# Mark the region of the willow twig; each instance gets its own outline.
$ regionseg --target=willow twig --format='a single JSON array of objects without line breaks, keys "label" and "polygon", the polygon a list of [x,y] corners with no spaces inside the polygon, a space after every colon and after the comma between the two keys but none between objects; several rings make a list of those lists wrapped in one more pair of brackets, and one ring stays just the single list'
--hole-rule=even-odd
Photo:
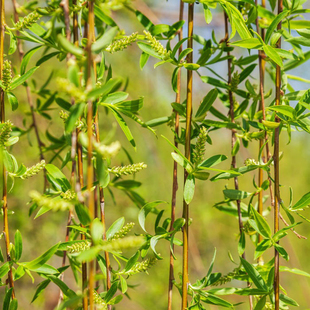
[{"label": "willow twig", "polygon": [[[87,116],[87,130],[88,134],[87,163],[87,190],[88,206],[91,219],[93,219],[95,214],[94,196],[92,191],[92,187],[94,176],[92,161],[92,150],[93,128],[93,104],[91,100],[88,101]],[[95,37],[94,28],[94,2],[91,0],[88,3],[88,27],[87,56],[87,73],[86,71],[87,80],[86,84],[88,90],[92,89],[92,83],[91,72],[93,64],[92,54],[91,47]],[[91,260],[89,264],[89,272],[88,283],[89,290],[88,294],[89,298],[89,306],[90,310],[94,310],[94,305],[93,294],[94,288],[95,266],[94,260]]]},{"label": "willow twig", "polygon": [[[172,191],[171,214],[171,218],[170,231],[174,230],[173,229],[173,224],[175,220],[176,199],[177,189],[178,191],[177,169],[178,165],[176,161],[174,161],[173,168],[173,180]],[[170,253],[169,281],[168,290],[168,310],[172,310],[172,295],[174,276],[174,260],[173,253],[174,247],[172,244],[172,250]],[[177,149],[178,147],[178,142],[177,138],[179,134],[179,116],[178,112],[174,109],[175,119],[175,133],[174,144]],[[176,103],[180,104],[181,88],[181,70],[179,70],[177,78],[177,84]],[[180,0],[179,17],[179,21],[183,20],[184,10],[184,1]],[[182,26],[178,32],[178,39],[180,42],[183,38],[183,28]],[[182,51],[182,45],[181,45],[178,52],[179,56]]]},{"label": "willow twig", "polygon": [[[279,127],[276,127],[274,134],[274,157],[273,155],[274,163],[274,192],[275,196],[274,215],[274,233],[277,233],[279,230],[280,206],[281,201],[280,194],[279,171]],[[279,295],[280,291],[279,270],[279,253],[275,247],[274,262],[274,292],[275,310],[279,310]],[[281,104],[281,69],[279,65],[276,65],[276,96],[275,105],[277,106]],[[278,15],[283,11],[283,0],[278,0]],[[281,39],[280,37],[277,43],[277,48],[281,48]],[[282,22],[280,22],[277,27],[278,30],[281,30],[282,26]],[[276,115],[276,122],[280,122],[280,120]]]},{"label": "willow twig", "polygon": [[[10,250],[9,226],[8,219],[7,188],[7,174],[6,169],[2,161],[1,166],[2,164],[2,175],[3,193],[2,198],[3,204],[2,208],[3,212],[3,232],[5,239],[5,247],[7,262],[11,261]],[[0,81],[3,77],[4,50],[5,23],[5,4],[4,0],[0,0]],[[5,123],[5,109],[4,92],[2,88],[0,90],[0,103],[1,119],[1,123]],[[13,288],[12,294],[12,298],[15,298],[14,283],[12,271],[12,267],[10,265],[10,269],[8,275],[8,282],[10,287]]]},{"label": "willow twig", "polygon": [[[189,206],[184,199],[183,202],[183,217],[185,220],[185,224],[183,227],[183,252],[182,285],[182,310],[184,310],[187,308],[188,286],[189,281],[188,274],[188,238],[189,228],[188,230],[189,222]],[[185,157],[190,160],[191,138],[191,131],[192,109],[193,82],[193,73],[190,69],[187,72],[187,92],[186,115],[186,122],[185,145]],[[192,49],[193,45],[193,30],[194,8],[194,4],[189,2],[188,7],[188,38],[189,36],[187,47],[188,48]],[[193,54],[192,52],[187,55],[187,63],[193,63]],[[184,185],[187,178],[188,174],[185,168],[184,171]]]},{"label": "willow twig", "polygon": [[[231,120],[232,123],[235,123],[234,108],[234,100],[232,91],[230,89],[228,90],[229,102],[230,106],[229,113]],[[237,200],[238,223],[239,231],[240,235],[243,233],[244,227],[242,220],[241,207],[241,201]],[[228,50],[227,54],[228,58],[227,60],[228,70],[228,85],[231,85],[232,79],[232,71],[230,53]],[[229,34],[228,23],[229,23],[227,14],[224,11],[225,25],[225,39],[227,45],[228,43]],[[236,140],[236,130],[233,128],[231,132],[231,150],[233,150],[235,146]],[[231,164],[231,168],[234,169],[236,168],[236,156],[232,154]],[[239,185],[238,178],[234,176],[234,186],[235,190],[239,190]],[[253,309],[253,305],[252,296],[249,296],[250,309]],[[244,251],[241,258],[246,259],[246,256]],[[247,285],[249,286],[250,284],[248,281]]]}]

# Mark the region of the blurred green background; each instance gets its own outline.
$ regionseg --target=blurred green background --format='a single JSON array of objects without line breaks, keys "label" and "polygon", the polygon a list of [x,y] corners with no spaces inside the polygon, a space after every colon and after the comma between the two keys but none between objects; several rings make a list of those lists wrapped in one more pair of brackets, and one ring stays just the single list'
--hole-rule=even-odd
[{"label": "blurred green background", "polygon": [[[233,188],[233,182],[224,180],[219,182],[198,181],[194,199],[190,206],[190,215],[192,222],[190,229],[190,281],[194,282],[206,275],[215,247],[218,253],[213,271],[225,274],[237,267],[229,259],[228,250],[238,262],[237,244],[238,236],[238,226],[237,219],[222,213],[212,206],[223,199],[222,190],[226,187]],[[170,155],[171,149],[160,135],[173,139],[170,129],[165,125],[156,128],[157,137],[147,130],[127,120],[137,142],[137,152],[133,150],[111,117],[102,109],[99,113],[102,139],[115,124],[117,129],[113,140],[119,140],[130,153],[135,162],[144,161],[149,167],[138,174],[137,178],[143,185],[137,190],[147,201],[162,200],[171,201],[173,160]],[[171,114],[171,104],[175,99],[170,82],[173,66],[166,65],[153,69],[154,61],[150,60],[142,72],[139,67],[140,50],[134,45],[123,52],[107,56],[107,62],[112,64],[114,76],[129,77],[128,91],[131,98],[144,97],[144,107],[141,113],[141,117],[144,121]],[[28,261],[39,255],[55,243],[64,240],[67,214],[50,212],[37,219],[28,216],[29,206],[28,192],[33,189],[43,190],[42,174],[27,181],[18,180],[9,197],[9,207],[15,214],[9,218],[12,240],[15,229],[19,229],[23,235],[24,249],[22,261]],[[151,268],[148,275],[144,274],[133,277],[129,282],[133,285],[139,284],[128,292],[132,300],[126,298],[115,308],[120,310],[131,309],[166,309],[167,298],[169,256],[169,244],[165,240],[158,243],[158,251],[164,258]],[[295,202],[310,189],[309,160],[310,150],[309,146],[310,136],[300,132],[293,132],[290,145],[287,136],[284,132],[281,141],[281,150],[284,155],[281,161],[281,190],[284,203],[288,202],[289,186],[293,186]],[[54,309],[57,302],[59,291],[52,283],[34,304],[30,304],[38,279],[32,285],[30,278],[26,276],[15,284],[20,309]],[[146,14],[154,23],[164,23],[171,24],[177,21],[179,0],[167,1],[163,0],[149,1],[138,0],[133,2],[134,7]],[[290,254],[290,262],[281,261],[282,265],[298,268],[310,273],[309,257],[310,245],[309,240],[300,240],[291,232],[282,244]],[[138,208],[123,194],[114,190],[117,204],[114,205],[110,195],[106,193],[106,220],[109,225],[123,215],[127,222],[137,222]],[[291,297],[298,301],[301,309],[306,309],[310,303],[309,288],[309,278],[281,273],[281,283]],[[203,13],[196,5],[195,32],[209,39],[213,29],[219,40],[224,37],[224,17],[220,9],[214,11],[213,22],[209,25],[205,24]],[[12,151],[20,163],[30,166],[38,162],[38,149],[33,130],[28,136],[22,136],[20,141]],[[230,130],[222,129],[211,133],[213,144],[207,145],[206,158],[219,153],[230,157]],[[25,91],[21,86],[16,93],[20,101],[19,109],[15,112],[7,111],[7,117],[17,126],[23,128],[31,124]],[[63,134],[63,123],[59,116],[59,107],[54,103],[51,121],[38,116],[40,132],[47,146],[49,142],[43,137],[46,129],[55,136]],[[124,10],[113,12],[113,17],[127,34],[143,30],[132,12]],[[33,77],[39,87],[53,70],[54,77],[66,75],[64,61],[60,64],[55,60],[51,60],[35,73]],[[211,88],[194,75],[194,108],[197,109],[201,100]],[[258,150],[258,143],[254,142],[249,149],[241,148],[237,158],[239,167],[248,158],[257,158]],[[239,177],[240,189],[251,192],[253,188],[252,182],[255,172]],[[181,217],[182,201],[182,171],[179,169],[179,187],[177,205],[177,216]],[[234,303],[245,301],[237,308],[241,310],[249,309],[246,297],[226,297]],[[175,275],[177,279],[181,269],[181,248],[176,248]],[[227,76],[227,63],[223,62],[213,67],[221,76]],[[298,233],[309,237],[309,222],[297,227]],[[114,161],[113,165],[129,163],[123,151]],[[254,249],[248,239],[247,259],[253,263]],[[66,272],[65,280],[72,289],[76,289],[71,272]],[[180,309],[180,298],[178,292],[174,290],[174,309]],[[300,74],[305,78],[309,78],[310,73],[301,68],[291,74]],[[295,82],[293,86],[296,90],[307,89],[307,85]],[[10,1],[6,1],[8,21],[12,14]],[[215,106],[226,115],[227,111],[218,100]],[[56,257],[50,263],[54,266],[61,266],[61,259]],[[220,165],[224,169],[228,169],[230,165],[229,159]],[[148,228],[152,231],[154,218],[150,215]],[[166,209],[164,216],[170,217],[170,206],[161,206]],[[49,88],[58,91],[54,78]],[[271,251],[265,255],[266,262],[273,256]],[[47,162],[52,158],[53,153],[46,153]],[[266,89],[273,85],[267,77]],[[62,162],[56,158],[55,165],[60,166]],[[203,75],[212,74],[206,70],[201,70]],[[240,56],[242,51],[236,49],[236,57]],[[0,301],[3,297],[3,288],[0,288]],[[16,66],[19,60],[15,57],[12,62]],[[140,228],[136,225],[134,232],[141,232]],[[28,44],[24,47],[26,52],[32,45]],[[257,78],[258,72],[254,71],[252,76]],[[64,173],[68,174],[69,169],[64,167]],[[28,67],[35,64],[35,57]],[[268,219],[272,225],[272,213]],[[206,306],[208,310],[218,307]],[[244,283],[231,283],[236,286]],[[185,70],[182,81],[185,82]],[[182,98],[185,99],[183,87]],[[33,84],[29,83],[33,90]]]}]

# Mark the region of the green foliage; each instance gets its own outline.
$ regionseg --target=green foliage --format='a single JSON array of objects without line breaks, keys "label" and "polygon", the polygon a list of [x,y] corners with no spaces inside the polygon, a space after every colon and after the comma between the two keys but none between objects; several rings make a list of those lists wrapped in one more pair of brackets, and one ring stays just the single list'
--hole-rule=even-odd
[{"label": "green foliage", "polygon": [[[0,272],[3,309],[12,310],[18,309],[19,285],[12,285],[28,274],[32,282],[42,277],[32,299],[34,303],[51,283],[59,288],[58,309],[111,309],[134,291],[129,278],[148,271],[157,261],[176,263],[175,272],[171,271],[169,284],[178,290],[185,303],[182,309],[208,309],[209,305],[233,309],[239,306],[229,295],[238,295],[242,303],[250,296],[254,309],[288,309],[299,304],[286,294],[284,282],[277,297],[275,291],[274,277],[284,271],[308,277],[308,273],[299,269],[279,266],[274,258],[264,263],[271,251],[288,261],[287,243],[281,241],[291,232],[303,239],[295,230],[300,223],[295,220],[296,215],[306,222],[310,221],[302,212],[310,205],[309,191],[298,200],[281,198],[277,171],[283,154],[278,152],[279,137],[287,134],[289,143],[299,132],[310,133],[310,91],[295,90],[293,81],[310,82],[305,78],[287,72],[307,63],[310,53],[302,46],[310,46],[310,25],[303,15],[310,12],[303,8],[304,2],[285,1],[283,11],[275,14],[276,1],[272,0],[266,8],[252,1],[234,3],[226,0],[184,0],[187,7],[202,11],[209,33],[182,38],[185,21],[181,19],[172,24],[155,24],[138,9],[141,4],[123,0],[108,0],[99,2],[48,1],[43,8],[33,1],[22,4],[13,3],[16,16],[11,26],[1,21],[5,34],[0,53],[1,81],[0,167],[2,196],[1,202],[4,230],[2,236],[4,253],[0,248]],[[201,210],[206,204],[197,200],[198,185],[210,189],[216,180],[223,184],[222,201],[215,203],[214,209],[234,217],[239,227],[236,248],[241,260],[236,263],[230,253],[230,260],[238,266],[228,273],[213,272],[216,258],[215,252],[206,275],[194,281],[195,271],[187,279],[187,232],[192,226],[204,229],[202,217],[191,219],[185,211],[180,218],[178,198],[182,197],[184,206]],[[31,200],[29,214],[49,220],[48,211],[62,211],[59,216],[65,221],[63,241],[55,244],[36,258],[32,258],[26,247],[36,242],[26,238],[22,228],[16,230],[11,239],[13,220],[14,196],[22,179],[33,188],[29,193]],[[166,74],[171,73],[171,94],[177,94],[176,101],[171,103],[172,111],[145,122],[139,114],[145,104],[153,118],[153,110],[148,98],[137,95],[139,68],[144,69],[152,58],[159,60],[154,66]],[[149,149],[149,139],[142,143],[139,134],[145,128],[157,136],[153,127],[165,125],[172,133],[161,152],[169,150],[174,162],[174,184],[168,186],[170,172],[157,170],[162,184],[145,177],[148,172],[135,175],[148,166],[143,162],[135,163],[130,150],[142,150],[143,160]],[[114,219],[113,202],[126,216],[133,213],[130,203],[136,205],[140,230],[135,231],[135,222],[125,223],[125,218]],[[149,202],[154,188],[161,185],[173,188],[172,204],[160,199]],[[269,218],[270,204],[275,208],[273,198],[266,195],[276,194],[280,210],[274,217],[283,219],[284,227],[272,229]],[[193,70],[195,81],[204,82],[203,95],[198,99],[199,105],[191,108]],[[228,129],[231,133],[230,148],[214,156],[213,145],[219,144],[217,132],[223,140]],[[37,153],[36,164],[19,164],[22,150],[28,157],[28,149],[23,149],[27,139],[33,147],[29,153]],[[211,29],[220,12],[225,12],[225,37],[221,38]],[[140,61],[129,59],[127,47],[136,45],[141,53]],[[134,74],[126,72],[117,52],[122,52],[127,62],[134,62]],[[180,197],[176,196],[178,168],[184,169],[184,187],[179,186]],[[43,192],[37,188],[30,178],[35,176],[44,180]],[[183,273],[179,279],[177,262],[182,261],[179,247],[183,247]],[[125,16],[129,32],[121,30],[118,16]],[[46,229],[36,225],[40,238],[47,242]],[[147,83],[156,85],[152,72],[147,70]],[[163,90],[158,88],[156,92],[163,102],[167,99]],[[171,217],[166,215],[160,204],[171,207]],[[68,268],[73,273],[75,284],[64,273]],[[249,156],[240,167],[244,147]],[[137,27],[130,17],[131,12],[141,25]],[[50,71],[49,61],[56,66],[55,75]],[[49,123],[46,132],[41,127],[42,120]],[[147,188],[147,198],[141,196],[140,189]],[[224,63],[228,65],[228,78],[223,72]],[[187,84],[179,77],[185,73],[188,77]],[[62,257],[62,265],[56,260],[54,256]],[[204,245],[210,234],[204,233]],[[125,14],[112,12],[125,9]],[[246,286],[240,287],[240,281],[247,282]],[[7,115],[18,125],[13,126]],[[21,197],[24,202],[29,201],[28,197]],[[182,151],[183,145],[187,151],[185,156]],[[279,40],[286,41],[281,48]],[[272,157],[270,147],[275,146]],[[291,181],[282,179],[283,185]],[[265,75],[268,83],[261,80]],[[15,60],[20,57],[20,66]],[[149,225],[153,217],[153,228]],[[183,241],[178,238],[182,233]]]}]

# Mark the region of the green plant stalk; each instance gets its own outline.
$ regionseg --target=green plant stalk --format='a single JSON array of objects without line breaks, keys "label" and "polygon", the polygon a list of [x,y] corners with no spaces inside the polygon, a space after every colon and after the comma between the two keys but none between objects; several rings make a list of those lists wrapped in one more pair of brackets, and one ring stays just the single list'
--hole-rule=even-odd
[{"label": "green plant stalk", "polygon": [[[265,108],[264,93],[264,85],[265,67],[264,52],[259,50],[258,52],[259,72],[259,82],[260,100],[259,111],[262,111],[262,116],[264,121],[266,118]],[[262,215],[263,213],[263,191],[260,191],[258,195],[258,213]],[[263,170],[259,168],[259,177],[258,186],[261,187],[263,180]],[[260,28],[259,25],[259,16],[256,19],[256,30],[258,33]],[[264,42],[265,39],[265,30],[261,27],[261,37]],[[258,257],[258,264],[263,265],[264,263],[263,256]],[[263,148],[264,140],[260,139],[259,142],[259,149]],[[263,242],[263,237],[258,233],[258,243]],[[269,149],[268,143],[267,141],[266,146],[267,157],[268,157]],[[262,156],[265,163],[267,160],[263,150]],[[262,7],[265,7],[265,0],[262,0]],[[267,140],[267,134],[265,130],[265,143]],[[258,5],[258,1],[255,0],[255,4]],[[271,185],[270,179],[269,181],[270,185]],[[272,187],[271,190],[272,192]]]},{"label": "green plant stalk", "polygon": [[[82,146],[78,141],[77,143],[77,147],[78,169],[78,181],[76,185],[77,189],[77,193],[81,191],[81,190],[84,186],[84,178],[83,157],[83,151]],[[86,262],[82,262],[82,280],[83,302],[83,310],[88,310],[88,297],[86,293],[87,291],[87,264]],[[74,24],[76,28],[75,35],[76,41],[75,39],[75,44],[78,45],[78,27],[77,14],[74,19]],[[88,34],[88,25],[86,21],[85,22],[83,36],[83,38],[87,38]],[[83,234],[81,234],[81,240],[86,240],[86,236]],[[77,134],[78,138],[81,130],[77,128],[76,130]]]},{"label": "green plant stalk", "polygon": [[[2,209],[3,211],[3,231],[5,239],[5,247],[7,262],[11,261],[10,250],[9,226],[8,219],[8,215],[7,192],[7,173],[4,165],[2,162],[2,175],[3,193],[2,197],[3,203]],[[0,78],[2,81],[3,75],[4,51],[5,22],[5,0],[0,0]],[[5,123],[5,108],[4,93],[3,89],[0,89],[0,103],[1,119],[1,123]],[[8,282],[10,287],[13,288],[12,295],[12,299],[15,299],[14,283],[12,271],[12,267],[10,265],[10,270],[8,274]]]},{"label": "green plant stalk", "polygon": [[[229,100],[230,106],[229,113],[231,120],[232,123],[235,123],[234,112],[234,101],[233,94],[231,90],[228,90]],[[241,208],[241,204],[240,200],[237,200],[238,223],[239,230],[240,236],[244,230],[244,226],[242,220]],[[225,36],[226,44],[228,44],[229,32],[229,27],[228,29],[229,21],[226,12],[224,12],[225,26]],[[227,59],[228,73],[228,85],[231,85],[232,78],[231,61],[233,61],[229,58]],[[236,141],[236,130],[232,128],[231,135],[231,148],[233,151]],[[231,161],[231,166],[234,170],[236,167],[236,157],[237,156],[233,155]],[[238,179],[236,176],[234,179],[234,186],[235,190],[239,190],[239,186]],[[252,296],[249,296],[250,309],[252,310],[253,308],[253,303]],[[246,259],[245,251],[242,255],[242,259]],[[230,52],[228,50],[227,54],[228,58],[230,56]],[[251,286],[249,282],[247,282],[247,286]]]},{"label": "green plant stalk", "polygon": [[[71,136],[71,160],[72,164],[70,182],[72,189],[76,188],[75,187],[76,160],[77,138],[76,131],[73,130]],[[70,19],[69,4],[69,0],[63,0],[61,3],[62,9],[63,7],[65,25],[66,35],[67,40],[70,41],[71,39]],[[66,230],[65,241],[69,241],[70,228],[69,227],[71,224],[73,216],[72,210],[70,208],[69,212],[66,226]],[[62,266],[63,268],[66,264],[67,253],[65,250],[63,254]],[[63,295],[62,290],[60,290],[58,304],[59,306],[63,299]],[[67,54],[67,61],[72,58],[72,54]],[[64,273],[63,272],[59,278],[63,281],[64,279]],[[76,103],[72,97],[71,100],[71,104],[73,105]],[[74,42],[77,40],[74,38]]]},{"label": "green plant stalk", "polygon": [[[92,186],[94,178],[93,168],[92,161],[92,150],[93,128],[93,104],[91,100],[88,101],[87,116],[87,129],[88,137],[87,162],[87,189],[88,207],[91,219],[94,219],[95,214],[95,210],[94,195],[92,191]],[[95,37],[94,28],[94,2],[91,0],[88,3],[88,29],[87,56],[87,61],[86,72],[87,80],[86,84],[88,90],[92,89],[92,83],[91,72],[93,64],[92,54],[91,47]],[[93,293],[94,289],[95,263],[93,259],[89,264],[88,286],[89,308],[90,310],[94,310],[94,304]]]},{"label": "green plant stalk", "polygon": [[[30,87],[29,87],[27,83],[25,87],[26,91],[27,99],[30,109],[32,121],[32,125],[34,129],[37,142],[39,150],[40,157],[40,161],[45,160],[43,152],[43,144],[41,140],[40,136],[36,119],[35,111],[34,110],[33,99],[32,99]],[[21,39],[18,37],[19,33],[17,30],[17,48],[20,62],[22,61],[24,54],[22,43]],[[19,19],[17,8],[18,4],[17,4],[16,0],[12,0],[14,15],[14,19],[15,23],[17,23]],[[46,169],[43,170],[44,184],[43,191],[44,193],[47,187],[48,183],[48,181],[46,175]]]},{"label": "green plant stalk", "polygon": [[[183,199],[183,215],[182,215],[185,220],[185,224],[183,227],[183,255],[182,278],[182,310],[184,310],[187,308],[188,294],[188,285],[189,281],[188,274],[188,251],[189,215],[189,205]],[[187,92],[186,115],[186,121],[185,144],[185,157],[190,160],[191,144],[191,131],[192,109],[193,82],[193,73],[190,69],[187,72]],[[193,45],[193,30],[194,8],[194,3],[188,3],[188,38],[189,36],[187,47],[192,49]],[[192,52],[187,55],[187,62],[192,64],[193,60],[193,54]],[[184,171],[184,184],[185,184],[188,174],[185,168]]]},{"label": "green plant stalk", "polygon": [[[100,212],[100,216],[101,222],[103,225],[103,239],[106,240],[106,232],[105,211],[105,203],[104,190],[102,186],[99,186],[99,196]],[[109,290],[111,286],[111,269],[109,253],[105,251],[104,253],[105,255],[107,274],[106,284],[107,290]],[[98,109],[97,112],[95,116],[95,130],[96,140],[99,144],[100,142],[100,137],[99,122],[99,118]],[[97,76],[96,68],[96,64],[94,62],[93,64],[94,69],[95,73],[95,76]],[[112,305],[107,305],[108,310],[112,310]]]},{"label": "green plant stalk", "polygon": [[[176,197],[178,188],[177,171],[178,165],[176,161],[174,161],[173,168],[173,180],[172,191],[171,214],[171,218],[170,231],[174,230],[173,229],[173,224],[175,220],[176,201]],[[172,244],[172,251],[170,251],[170,262],[169,273],[168,296],[168,310],[172,310],[172,294],[173,290],[174,272],[174,258],[171,252],[174,250],[174,246]],[[175,133],[174,144],[177,149],[178,145],[177,137],[179,134],[179,116],[178,112],[174,110],[175,116]],[[179,70],[177,80],[177,86],[176,103],[180,104],[181,88],[181,70]],[[179,21],[183,20],[184,10],[184,1],[180,0],[179,15]],[[178,39],[180,42],[183,38],[183,26],[179,31],[178,35]],[[181,45],[178,52],[179,56],[182,51],[182,45]]]},{"label": "green plant stalk", "polygon": [[[275,195],[274,216],[274,233],[277,233],[279,229],[280,205],[281,200],[280,195],[279,170],[279,137],[280,133],[279,131],[279,127],[276,127],[274,134],[274,191]],[[279,270],[279,253],[275,247],[274,262],[274,290],[275,310],[279,310],[279,295],[280,291]],[[276,69],[276,98],[275,102],[276,106],[281,105],[281,68],[277,64]],[[278,0],[278,15],[283,11],[283,0]],[[281,48],[281,37],[277,43],[277,48]],[[278,30],[281,30],[282,26],[282,22],[280,22],[277,27]],[[280,118],[276,117],[276,122],[280,122]]]}]

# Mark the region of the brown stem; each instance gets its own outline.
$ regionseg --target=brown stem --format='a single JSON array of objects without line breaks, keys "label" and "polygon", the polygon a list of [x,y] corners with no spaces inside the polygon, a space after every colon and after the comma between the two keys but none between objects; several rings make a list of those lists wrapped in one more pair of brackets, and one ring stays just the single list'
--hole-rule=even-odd
[{"label": "brown stem", "polygon": [[[172,191],[171,214],[171,220],[170,231],[174,230],[173,229],[173,224],[175,220],[176,199],[177,189],[178,191],[177,170],[178,164],[174,160],[173,169],[173,182]],[[168,310],[172,310],[172,296],[174,276],[174,258],[171,252],[174,250],[174,246],[172,244],[172,251],[170,251],[170,261],[169,274],[168,297]],[[177,138],[179,134],[179,116],[178,112],[174,110],[175,118],[175,133],[174,144],[177,149],[178,147],[178,143]],[[176,103],[180,104],[181,88],[181,70],[179,70],[177,80],[177,84]],[[179,21],[183,20],[184,10],[184,1],[180,0]],[[183,26],[178,33],[178,39],[180,42],[183,38]],[[179,56],[182,51],[182,45],[181,45],[178,52]]]},{"label": "brown stem", "polygon": [[[30,108],[32,120],[32,125],[34,129],[37,142],[39,150],[40,158],[41,161],[44,160],[43,149],[44,144],[42,142],[40,136],[36,119],[35,111],[32,98],[31,93],[30,87],[26,84],[26,88],[27,100]],[[17,48],[19,56],[19,60],[22,61],[24,54],[22,43],[18,36],[20,32],[16,31],[17,37]],[[19,19],[18,13],[17,10],[17,4],[16,0],[12,0],[14,13],[14,19],[15,23],[17,23]],[[46,188],[47,188],[48,182],[46,175],[46,169],[43,170],[44,178],[44,187],[43,191],[45,192]]]},{"label": "brown stem", "polygon": [[[229,100],[230,106],[229,113],[231,120],[232,123],[235,123],[234,112],[234,101],[233,94],[231,90],[228,90]],[[241,208],[241,204],[240,200],[237,200],[238,223],[240,236],[243,232],[244,226],[243,227]],[[225,32],[226,44],[228,44],[229,32],[228,23],[229,23],[227,14],[224,11],[225,25]],[[228,58],[227,63],[228,67],[228,85],[231,85],[232,79],[231,58]],[[232,128],[231,139],[231,148],[233,151],[236,141],[236,130]],[[236,167],[236,157],[234,154],[232,157],[231,164],[231,166],[234,170]],[[235,190],[239,190],[239,186],[238,179],[236,176],[234,179],[234,186]],[[253,309],[253,303],[252,296],[249,296],[250,309]],[[246,259],[245,251],[242,255],[242,259]],[[228,50],[227,55],[228,57],[230,56],[230,52]],[[250,283],[248,281],[247,286],[250,286]]]},{"label": "brown stem", "polygon": [[[93,219],[95,214],[94,196],[92,190],[92,186],[94,177],[92,161],[92,150],[93,128],[93,103],[90,99],[88,102],[87,121],[88,142],[87,157],[87,189],[88,207],[91,219]],[[86,74],[87,78],[87,89],[90,90],[92,89],[92,82],[91,73],[93,62],[91,48],[95,36],[94,31],[94,3],[90,0],[88,3],[88,29],[87,56],[87,70]],[[95,263],[93,259],[89,264],[89,279],[88,283],[89,291],[89,304],[90,310],[94,310],[94,302],[93,298],[95,271]]]},{"label": "brown stem", "polygon": [[[72,165],[70,183],[73,190],[75,187],[76,162],[77,140],[77,134],[74,130],[71,135],[71,159]],[[61,3],[62,8],[63,6],[65,24],[66,32],[66,37],[69,42],[71,39],[70,19],[69,6],[69,0],[63,0]],[[66,235],[65,240],[68,241],[69,239],[70,229],[69,227],[71,223],[73,216],[73,211],[69,210],[68,218],[66,228]],[[63,268],[66,264],[67,252],[64,251],[62,263]],[[58,306],[63,299],[63,294],[60,289],[58,304]],[[64,273],[63,272],[59,278],[63,281],[64,279]],[[74,98],[71,98],[71,104],[74,106],[75,102]],[[67,55],[67,61],[73,56],[70,54]],[[76,41],[78,37],[74,37],[74,44]],[[73,25],[73,27],[77,25]],[[76,36],[76,31],[75,34]]]},{"label": "brown stem", "polygon": [[[274,183],[275,181],[274,188],[275,197],[274,216],[274,233],[277,233],[279,229],[280,205],[281,200],[280,195],[279,170],[279,127],[275,128],[274,137]],[[279,295],[280,291],[279,270],[279,253],[275,247],[275,251],[274,260],[275,258],[274,267],[275,268],[274,275],[274,290],[275,310],[279,310]],[[280,106],[281,102],[281,71],[280,66],[276,65],[276,100],[275,104]],[[278,15],[283,11],[283,0],[278,0]],[[281,48],[281,37],[277,44],[277,48]],[[281,30],[282,26],[282,22],[280,22],[277,27],[278,30]],[[280,122],[280,118],[276,117],[276,122]]]},{"label": "brown stem", "polygon": [[[263,121],[266,117],[265,109],[264,92],[264,84],[265,68],[264,51],[258,51],[259,61],[259,82],[260,100],[259,111],[263,111],[262,112]],[[263,213],[263,191],[260,191],[258,197],[258,213],[262,215]],[[259,177],[258,186],[261,187],[263,180],[263,170],[259,168]],[[269,150],[267,139],[267,133],[265,130],[265,137],[266,147],[267,157]],[[258,264],[263,265],[264,263],[263,256],[258,257]],[[256,29],[258,33],[260,29],[259,24],[259,19],[257,16],[256,21]],[[265,38],[265,30],[261,27],[261,35],[263,42]],[[261,139],[259,142],[259,149],[263,148],[264,140]],[[263,241],[263,237],[258,233],[258,242]],[[262,0],[262,7],[265,7],[265,0]],[[263,151],[262,155],[264,162],[266,158]],[[255,4],[258,5],[258,1],[255,0]],[[271,185],[271,182],[268,183]]]},{"label": "brown stem", "polygon": [[[185,220],[185,224],[183,227],[183,257],[182,280],[182,310],[187,309],[188,289],[189,278],[188,275],[188,238],[189,228],[188,230],[189,222],[189,205],[183,199],[183,215],[182,215]],[[186,121],[185,144],[185,157],[190,160],[191,142],[191,131],[192,109],[193,82],[193,73],[190,69],[187,72],[187,92],[186,115]],[[187,47],[193,49],[193,30],[194,8],[194,3],[188,3],[188,38],[189,36]],[[187,55],[187,62],[192,64],[193,60],[193,54],[192,52]],[[188,176],[186,169],[184,169],[184,184]]]},{"label": "brown stem", "polygon": [[[104,192],[103,187],[99,186],[99,194],[100,210],[100,214],[101,222],[103,225],[103,239],[106,240],[106,232],[105,211],[105,203]],[[105,259],[106,263],[107,275],[106,284],[107,290],[109,290],[111,286],[111,268],[109,254],[108,252],[105,252]],[[98,110],[97,113],[95,117],[95,128],[96,140],[99,144],[100,140],[99,121],[99,119]],[[112,305],[108,305],[108,310],[112,310]],[[96,70],[95,62],[93,65],[95,69]],[[96,73],[95,71],[95,75],[96,77]]]},{"label": "brown stem", "polygon": [[[2,162],[2,172],[3,194],[2,198],[3,202],[2,210],[3,208],[3,233],[5,237],[5,243],[6,257],[8,262],[12,261],[11,260],[10,252],[9,245],[10,247],[9,230],[8,215],[7,192],[7,173],[4,165]],[[4,0],[0,0],[0,42],[0,78],[2,81],[3,75],[4,50],[5,21],[5,4]],[[1,123],[5,123],[5,108],[4,93],[3,89],[0,89],[0,103],[1,119]],[[10,270],[8,274],[8,282],[10,287],[13,288],[12,295],[13,300],[15,297],[14,284],[12,271],[12,267],[10,265]]]}]

